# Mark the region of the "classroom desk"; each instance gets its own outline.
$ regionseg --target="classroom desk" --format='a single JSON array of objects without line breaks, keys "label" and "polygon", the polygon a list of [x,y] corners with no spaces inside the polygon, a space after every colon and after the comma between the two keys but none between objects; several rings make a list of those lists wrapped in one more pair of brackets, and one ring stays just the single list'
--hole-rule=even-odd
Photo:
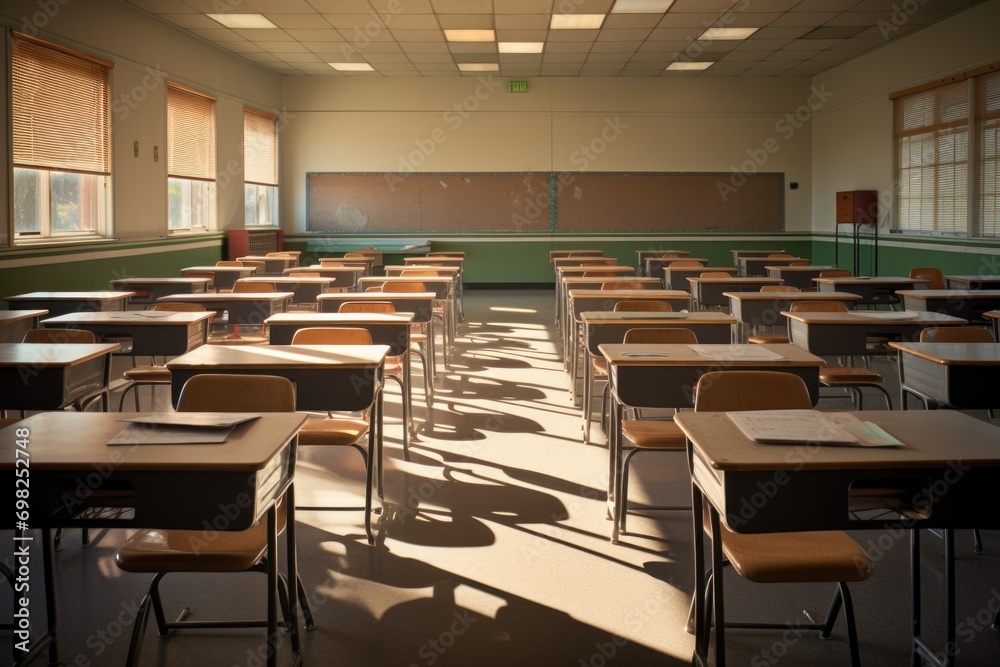
[{"label": "classroom desk", "polygon": [[730,267],[664,267],[663,274],[663,286],[667,289],[682,289],[690,292],[691,287],[688,281],[690,277],[698,277],[704,272],[724,272],[732,275],[736,274],[737,269]]},{"label": "classroom desk", "polygon": [[590,356],[602,356],[597,346],[607,343],[621,343],[627,331],[631,329],[658,328],[684,328],[692,330],[700,343],[730,343],[732,328],[736,320],[728,314],[716,312],[658,312],[596,311],[580,313],[585,351],[583,360],[584,372],[583,394],[584,444],[588,444],[593,400],[593,365]]},{"label": "classroom desk", "polygon": [[598,267],[604,265],[617,265],[617,258],[600,256],[595,255],[593,256],[576,256],[560,257],[554,258],[551,262],[555,271],[562,267],[579,266],[589,266]]},{"label": "classroom desk", "polygon": [[263,256],[259,255],[250,255],[248,256],[237,257],[237,261],[245,261],[264,262],[264,273],[256,275],[281,275],[284,269],[298,267],[298,256],[288,255]]},{"label": "classroom desk", "polygon": [[0,386],[3,397],[0,410],[58,410],[101,392],[106,392],[109,385],[112,353],[122,349],[118,343],[80,344],[36,343],[2,343],[0,347]]},{"label": "classroom desk", "polygon": [[755,290],[759,291],[760,287],[771,285],[782,285],[781,279],[776,278],[748,276],[711,277],[693,276],[687,279],[691,287],[692,301],[693,308],[700,309],[707,306],[724,307],[728,306],[729,300],[725,293],[740,290]]},{"label": "classroom desk", "polygon": [[[906,444],[899,448],[823,447],[809,443],[770,445],[749,441],[724,413],[688,412],[676,415],[675,421],[688,437],[688,458],[693,480],[692,515],[699,518],[707,500],[713,535],[718,535],[721,516],[734,531],[749,533],[866,529],[945,528],[945,647],[957,648],[954,597],[955,568],[953,528],[1000,528],[1000,520],[995,510],[995,491],[1000,485],[1000,429],[957,411],[866,411],[854,413],[863,420],[873,422]],[[906,519],[869,518],[851,513],[851,489],[859,482],[877,483],[881,487],[896,485],[913,491],[906,497],[930,499],[934,505],[921,511],[911,511]],[[706,665],[710,628],[703,620],[706,562],[702,538],[702,520],[694,521],[696,650],[692,664]],[[919,530],[911,530],[911,596],[914,664],[934,658],[922,637],[919,611],[921,607]],[[725,665],[725,630],[721,616],[722,604],[715,602],[715,665]],[[780,492],[745,512],[749,496],[779,479],[783,482]],[[722,573],[721,548],[714,540],[711,565],[716,573]],[[714,577],[714,594],[719,601],[724,577]],[[930,493],[942,485],[947,493]]]},{"label": "classroom desk", "polygon": [[870,277],[858,276],[816,278],[812,280],[817,286],[819,292],[839,291],[855,293],[862,297],[857,305],[894,304],[900,301],[895,291],[904,290],[913,290],[929,283],[929,279],[887,276]]},{"label": "classroom desk", "polygon": [[35,309],[33,310],[10,310],[0,311],[0,343],[20,343],[28,331],[38,327],[40,317],[49,314],[47,309]]},{"label": "classroom desk", "polygon": [[122,311],[127,309],[128,301],[136,293],[129,291],[38,291],[4,298],[10,305],[12,309],[31,310],[47,310],[51,316],[59,315],[82,311]]},{"label": "classroom desk", "polygon": [[319,258],[320,266],[330,262],[335,266],[340,265],[348,267],[360,267],[363,271],[363,275],[373,275],[373,267],[375,263],[375,258],[370,255],[365,257],[323,257]]},{"label": "classroom desk", "polygon": [[[662,285],[658,279],[650,277],[622,276],[592,276],[585,277],[581,275],[559,275],[556,290],[556,300],[555,308],[557,325],[561,326],[562,322],[569,321],[567,314],[570,307],[570,292],[578,290],[603,290],[606,285],[616,283],[625,283],[636,286],[643,290],[661,289]],[[566,331],[562,330],[565,339]]]},{"label": "classroom desk", "polygon": [[859,295],[847,292],[789,292],[785,293],[763,292],[724,292],[723,295],[729,299],[729,312],[738,320],[735,342],[745,342],[750,332],[761,326],[786,328],[786,321],[780,312],[790,310],[790,304],[799,301],[840,301],[851,307],[853,303],[862,299]]},{"label": "classroom desk", "polygon": [[240,279],[239,283],[269,283],[275,285],[275,288],[284,291],[291,291],[293,295],[292,302],[298,304],[316,304],[317,297],[332,287],[335,279],[327,277],[303,277],[291,274],[287,275],[256,276]]},{"label": "classroom desk", "polygon": [[564,299],[565,279],[572,278],[581,278],[591,271],[597,271],[615,274],[607,277],[614,277],[620,280],[627,280],[636,278],[637,268],[616,265],[603,265],[599,267],[587,266],[564,266],[555,268],[555,294],[554,321],[557,328],[561,327],[562,310],[565,304]]},{"label": "classroom desk", "polygon": [[409,271],[431,270],[439,274],[439,277],[451,277],[454,282],[454,297],[457,318],[455,322],[464,322],[464,296],[462,280],[463,267],[453,266],[440,266],[436,265],[428,266],[393,265],[384,267],[385,275],[389,277],[418,277],[416,276],[403,276],[404,272]]},{"label": "classroom desk", "polygon": [[423,285],[426,291],[435,293],[435,299],[443,303],[443,341],[446,361],[452,361],[458,327],[458,308],[457,304],[458,284],[458,276],[446,277],[416,276],[386,276],[384,277],[364,277],[359,280],[358,285],[360,291],[365,292],[368,287],[376,286],[381,287],[388,281],[395,283],[419,283]]},{"label": "classroom desk", "polygon": [[267,317],[280,312],[284,312],[288,304],[294,296],[293,292],[265,292],[211,293],[187,295],[169,295],[161,298],[157,301],[166,303],[179,302],[199,303],[208,310],[219,312],[224,311],[228,312],[228,325],[247,325],[260,326]]},{"label": "classroom desk", "polygon": [[135,304],[143,303],[148,304],[154,303],[159,297],[171,294],[186,293],[202,293],[207,291],[208,278],[176,277],[154,277],[152,278],[126,278],[110,280],[109,287],[113,290],[132,291],[136,294],[131,298],[130,303]]},{"label": "classroom desk", "polygon": [[706,258],[702,257],[678,256],[667,257],[647,257],[640,267],[643,275],[658,278],[664,276],[663,272],[665,268],[675,263],[682,262],[696,262],[705,265],[710,261]]},{"label": "classroom desk", "polygon": [[209,312],[127,311],[123,312],[85,312],[69,314],[43,320],[40,324],[46,328],[84,329],[93,332],[99,340],[131,338],[131,348],[125,351],[133,356],[176,356],[207,343],[209,320],[213,315]]},{"label": "classroom desk", "polygon": [[983,317],[992,324],[994,340],[1000,341],[1000,310],[994,310],[983,313]]},{"label": "classroom desk", "polygon": [[550,264],[556,259],[575,255],[578,256],[595,256],[599,257],[603,256],[604,251],[600,249],[582,249],[578,250],[566,249],[562,249],[558,250],[550,250],[549,252]]},{"label": "classroom desk", "polygon": [[763,249],[759,250],[738,249],[734,249],[730,251],[733,257],[733,267],[739,267],[739,259],[743,257],[766,257],[775,254],[784,253],[785,251],[780,249],[776,250],[767,250]]},{"label": "classroom desk", "polygon": [[927,311],[943,313],[973,321],[982,321],[984,312],[1000,308],[1000,290],[972,289],[949,289],[945,290],[905,290],[897,291],[897,295],[902,297],[904,309]]},{"label": "classroom desk", "polygon": [[815,290],[815,286],[811,279],[818,278],[823,271],[829,270],[836,267],[826,266],[802,266],[780,265],[768,265],[764,267],[768,277],[783,279],[785,285],[795,287],[801,290],[807,289],[811,290]]},{"label": "classroom desk", "polygon": [[645,266],[645,260],[648,258],[661,257],[686,257],[690,256],[691,252],[686,250],[677,250],[673,249],[659,250],[646,249],[644,250],[636,250],[636,265],[640,275],[649,275],[642,273]]},{"label": "classroom desk", "polygon": [[[24,541],[33,557],[43,557],[47,632],[33,639],[32,655],[48,647],[49,664],[60,664],[57,641],[57,603],[50,529],[70,526],[202,530],[221,510],[237,501],[247,510],[232,514],[223,530],[245,530],[266,516],[268,532],[267,610],[269,642],[277,636],[277,542],[276,501],[287,494],[286,556],[288,581],[297,582],[293,485],[296,433],[308,417],[295,413],[267,413],[236,427],[224,444],[109,446],[105,443],[124,428],[118,413],[79,413],[58,411],[35,415],[0,431],[0,475],[4,488],[14,489],[19,448],[30,455],[31,485],[30,527],[41,529],[42,544]],[[14,516],[14,493],[4,494],[5,515]],[[290,613],[293,646],[297,645],[296,603]],[[125,512],[94,513],[103,502]],[[269,651],[268,666],[276,666],[278,649]],[[72,497],[76,502],[70,515],[66,495],[82,493]],[[27,447],[16,447],[26,430],[28,437]],[[177,502],[178,489],[183,489],[184,503]]]},{"label": "classroom desk", "polygon": [[233,286],[238,279],[248,277],[252,275],[256,272],[256,267],[250,266],[220,266],[210,265],[208,266],[194,266],[181,269],[182,276],[191,273],[201,273],[210,272],[214,274],[214,286],[216,290],[231,290]]},{"label": "classroom desk", "polygon": [[950,343],[890,342],[890,346],[899,351],[898,362],[902,407],[906,407],[906,394],[911,393],[920,398],[926,408],[933,409],[942,406],[958,409],[984,409],[991,410],[1000,406],[1000,386],[997,381],[1000,364],[1000,343]]},{"label": "classroom desk", "polygon": [[1000,275],[948,275],[944,276],[946,286],[950,289],[1000,289]]},{"label": "classroom desk", "polygon": [[423,257],[408,257],[404,258],[405,265],[414,268],[424,268],[449,267],[458,268],[459,272],[457,278],[457,303],[459,308],[458,315],[460,321],[464,321],[464,257],[432,256],[425,256]]},{"label": "classroom desk", "polygon": [[787,266],[793,263],[800,262],[808,262],[809,258],[797,257],[770,257],[752,256],[754,257],[741,256],[738,260],[739,275],[744,276],[767,276],[766,266]]},{"label": "classroom desk", "polygon": [[663,345],[601,344],[598,349],[607,361],[612,400],[611,423],[609,430],[609,474],[608,503],[610,515],[613,520],[612,541],[617,542],[621,518],[626,508],[619,503],[621,481],[622,446],[620,428],[623,407],[648,408],[689,408],[692,403],[693,388],[702,374],[710,371],[731,369],[746,370],[777,370],[794,374],[802,378],[808,388],[814,406],[819,398],[819,370],[825,363],[823,359],[789,344],[763,345],[698,345],[709,354],[703,355],[688,345],[678,344]]},{"label": "classroom desk", "polygon": [[318,273],[320,277],[330,279],[330,288],[349,289],[354,289],[359,278],[364,272],[364,268],[357,266],[342,266],[312,265],[303,267],[296,267],[284,270],[283,275],[293,277],[300,273]]},{"label": "classroom desk", "polygon": [[790,341],[816,355],[835,356],[865,355],[870,353],[866,346],[868,336],[888,337],[911,341],[918,339],[922,328],[941,326],[959,326],[967,324],[966,320],[948,315],[926,312],[908,311],[796,312],[783,311],[781,315],[787,316]]}]

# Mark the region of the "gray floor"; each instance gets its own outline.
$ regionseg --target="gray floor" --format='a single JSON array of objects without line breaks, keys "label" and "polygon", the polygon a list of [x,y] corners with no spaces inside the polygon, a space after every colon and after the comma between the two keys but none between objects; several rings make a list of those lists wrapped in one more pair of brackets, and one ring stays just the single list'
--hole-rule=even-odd
[{"label": "gray floor", "polygon": [[[590,447],[581,444],[580,415],[572,406],[552,323],[551,291],[469,291],[457,358],[441,380],[432,415],[427,415],[419,388],[415,400],[421,429],[408,463],[401,456],[398,397],[391,386],[387,422],[387,504],[378,524],[378,545],[367,546],[359,513],[299,512],[298,537],[301,572],[318,623],[303,637],[306,665],[563,665],[567,667],[689,664],[694,641],[683,630],[692,590],[691,517],[683,511],[636,514],[620,544],[610,545],[605,509],[607,453],[597,427]],[[124,531],[98,531],[90,548],[80,548],[79,531],[69,531],[58,559],[62,659],[65,665],[122,665],[134,611],[145,590],[148,577],[120,572],[112,561]],[[727,574],[727,613],[732,619],[777,621],[788,624],[787,631],[731,631],[727,638],[732,665],[844,665],[849,663],[842,620],[829,642],[799,630],[805,607],[822,616],[833,590],[829,586],[753,585]],[[908,665],[907,536],[901,533],[868,531],[854,535],[877,563],[872,579],[853,587],[865,665]],[[970,533],[959,533],[959,665],[994,665],[1000,663],[1000,638],[988,626],[1000,604],[1000,538],[987,531],[985,555],[973,555]],[[165,639],[148,632],[142,656],[142,665],[262,665],[262,631],[177,632]],[[175,575],[163,583],[171,614],[189,605],[192,618],[256,614],[263,604],[263,576],[245,574],[232,576]],[[297,489],[300,503],[354,501],[363,489],[359,457],[307,453],[299,461]],[[630,498],[638,505],[686,503],[690,492],[681,456],[648,456],[636,465]],[[940,637],[941,542],[928,536],[925,563],[929,636]],[[876,365],[894,384],[895,364],[881,359]],[[848,407],[843,397],[824,398],[820,407]],[[288,646],[282,646],[280,664],[292,664]],[[10,652],[9,635],[4,635],[0,651]],[[5,588],[0,604],[11,604]],[[165,406],[165,391],[155,401]]]}]

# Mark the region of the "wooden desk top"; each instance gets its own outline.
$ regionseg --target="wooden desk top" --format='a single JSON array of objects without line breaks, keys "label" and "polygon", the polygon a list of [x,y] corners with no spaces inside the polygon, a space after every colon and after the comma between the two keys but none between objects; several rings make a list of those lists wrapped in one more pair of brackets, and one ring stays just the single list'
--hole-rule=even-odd
[{"label": "wooden desk top", "polygon": [[594,265],[617,265],[617,259],[612,257],[594,256],[588,256],[584,257],[557,257],[552,260],[554,267],[569,266]]},{"label": "wooden desk top", "polygon": [[560,250],[549,250],[550,263],[555,259],[572,255],[603,256],[603,250],[599,249],[587,249],[575,250],[569,249],[565,250],[560,249]]},{"label": "wooden desk top", "polygon": [[431,300],[436,298],[435,292],[347,292],[342,293],[321,294],[317,297],[319,301],[349,300],[354,301],[372,301],[387,300],[387,298],[398,299]]},{"label": "wooden desk top", "polygon": [[345,369],[356,368],[374,368],[380,365],[390,350],[386,345],[304,345],[237,346],[215,345],[205,345],[167,362],[167,369],[218,370],[256,368],[263,369],[293,369],[297,368],[315,370],[333,367]]},{"label": "wooden desk top", "polygon": [[1000,320],[1000,310],[992,310],[983,313],[983,316],[990,319],[996,319]]},{"label": "wooden desk top", "polygon": [[737,321],[734,317],[726,313],[715,311],[674,312],[640,311],[633,312],[625,311],[587,311],[580,313],[580,320],[585,324],[635,324],[656,322],[681,328],[687,324],[695,325],[706,324],[718,324],[731,325]]},{"label": "wooden desk top", "polygon": [[710,259],[702,257],[690,257],[688,254],[683,256],[679,255],[677,256],[649,257],[644,257],[643,262],[649,262],[665,264],[671,264],[679,262],[694,262],[707,263]]},{"label": "wooden desk top", "polygon": [[295,277],[293,274],[278,276],[256,276],[239,279],[239,282],[252,283],[271,283],[285,285],[316,284],[329,285],[334,279],[327,277],[319,277],[313,276]]},{"label": "wooden desk top", "polygon": [[186,325],[210,319],[214,314],[208,311],[196,312],[150,311],[104,311],[102,312],[80,312],[62,315],[46,319],[40,323],[44,326],[49,326],[98,324],[102,325],[141,326],[167,326]]},{"label": "wooden desk top", "polygon": [[890,341],[889,346],[905,353],[914,355],[932,362],[945,365],[968,366],[1000,366],[1000,343],[915,343]]},{"label": "wooden desk top", "polygon": [[292,267],[283,270],[283,275],[288,276],[292,276],[297,273],[308,272],[317,272],[322,274],[335,273],[353,273],[357,275],[364,272],[364,268],[359,266],[339,266],[317,265]]},{"label": "wooden desk top", "polygon": [[233,272],[253,274],[256,270],[256,267],[250,266],[224,266],[208,265],[206,266],[194,266],[181,269],[181,273],[188,272],[218,272],[229,273]]},{"label": "wooden desk top", "polygon": [[160,297],[157,302],[192,302],[210,304],[215,304],[231,302],[242,302],[291,300],[294,296],[294,292],[227,292],[221,293],[173,294]]},{"label": "wooden desk top", "polygon": [[860,295],[849,292],[756,292],[725,292],[722,294],[734,300],[745,301],[856,301],[862,299]]},{"label": "wooden desk top", "polygon": [[[823,359],[791,344],[770,344],[766,345],[744,344],[703,344],[696,346],[720,354],[719,358],[707,357],[696,352],[691,345],[679,344],[600,344],[599,349],[611,366],[690,366],[711,367],[722,365],[729,367],[759,367],[765,365],[778,367],[795,366],[823,367],[826,363]],[[774,353],[778,358],[764,358],[760,356],[762,349]]]},{"label": "wooden desk top", "polygon": [[765,270],[774,270],[778,272],[787,272],[791,273],[800,272],[811,272],[827,270],[837,268],[832,266],[813,266],[815,265],[802,266],[776,265],[774,266],[765,266]]},{"label": "wooden desk top", "polygon": [[636,268],[629,266],[615,265],[601,265],[595,268],[594,266],[564,266],[556,267],[556,273],[560,278],[565,279],[571,277],[575,274],[581,274],[588,271],[611,271],[617,274],[628,275],[634,274]]},{"label": "wooden desk top", "polygon": [[23,365],[27,368],[36,367],[65,367],[77,365],[120,350],[121,346],[117,343],[82,344],[40,343],[0,343],[0,365],[6,367]]},{"label": "wooden desk top", "polygon": [[33,310],[8,310],[0,311],[0,323],[11,323],[27,319],[38,318],[48,314],[48,309],[35,309]]},{"label": "wooden desk top", "polygon": [[269,256],[265,255],[250,255],[246,256],[237,257],[237,261],[247,260],[250,261],[265,261],[284,262],[297,261],[297,257],[289,255],[273,255]]},{"label": "wooden desk top", "polygon": [[561,279],[567,289],[572,290],[576,284],[607,283],[619,283],[624,282],[648,285],[662,285],[661,279],[653,277],[623,276],[594,276],[590,277],[578,276],[566,276]]},{"label": "wooden desk top", "polygon": [[901,324],[909,324],[921,326],[946,326],[951,325],[958,326],[967,324],[966,320],[948,315],[925,311],[861,311],[839,312],[798,312],[782,311],[781,314],[791,319],[808,324],[862,325],[879,326],[897,326]]},{"label": "wooden desk top", "polygon": [[580,290],[569,290],[571,299],[604,298],[623,300],[637,300],[650,299],[654,300],[668,298],[679,299],[690,298],[690,293],[683,290],[665,290],[659,289],[637,290],[613,290],[584,289]]},{"label": "wooden desk top", "polygon": [[680,275],[683,273],[694,273],[696,276],[702,272],[724,272],[732,275],[738,271],[735,267],[715,267],[711,266],[693,267],[682,266],[676,267],[670,266],[664,267],[664,275],[669,276],[674,273]]},{"label": "wooden desk top", "polygon": [[264,322],[269,325],[294,324],[308,324],[312,326],[356,324],[399,324],[403,325],[411,323],[415,314],[406,312],[386,313],[375,312],[371,313],[311,313],[283,313],[270,316]]},{"label": "wooden desk top", "polygon": [[765,250],[749,249],[733,249],[730,251],[736,259],[741,256],[767,256],[773,254],[782,253],[786,252],[782,249]]},{"label": "wooden desk top", "polygon": [[712,277],[693,276],[688,278],[688,281],[694,284],[711,284],[744,285],[748,284],[753,285],[779,285],[783,283],[783,279],[777,278],[746,276]]},{"label": "wooden desk top", "polygon": [[637,256],[641,258],[668,257],[673,255],[678,256],[688,256],[692,253],[687,250],[668,249],[663,250],[646,249],[648,250],[636,250]]},{"label": "wooden desk top", "polygon": [[208,278],[188,277],[151,277],[147,278],[134,277],[128,278],[114,279],[110,281],[111,286],[120,285],[183,285],[204,284],[208,282]]},{"label": "wooden desk top", "polygon": [[[237,426],[224,443],[216,444],[112,446],[105,444],[125,427],[120,413],[52,411],[34,415],[0,431],[0,468],[13,468],[15,464],[15,429],[27,428],[30,432],[31,468],[52,470],[73,469],[94,470],[109,469],[164,471],[182,469],[256,472],[263,469],[278,451],[298,430],[309,416],[301,413],[262,413],[259,418]],[[148,415],[153,413],[129,413],[128,417]]]},{"label": "wooden desk top", "polygon": [[432,270],[442,274],[455,275],[461,273],[461,267],[453,266],[423,266],[417,267],[405,265],[392,265],[383,267],[387,275],[397,275],[405,271],[411,271]]},{"label": "wooden desk top", "polygon": [[900,290],[896,292],[899,296],[904,296],[919,300],[940,299],[963,300],[995,300],[1000,298],[1000,290],[993,290],[955,289],[933,290],[928,289],[926,290]]},{"label": "wooden desk top", "polygon": [[961,274],[957,275],[944,275],[945,280],[952,280],[958,282],[966,282],[970,283],[983,282],[1000,282],[1000,275],[989,275],[967,274]]},{"label": "wooden desk top", "polygon": [[362,277],[358,279],[358,285],[381,285],[387,282],[435,284],[446,283],[450,284],[456,282],[458,274],[450,276],[376,276]]},{"label": "wooden desk top", "polygon": [[839,277],[814,278],[813,282],[822,284],[826,284],[835,286],[842,285],[872,285],[882,287],[889,287],[897,285],[907,285],[926,284],[930,282],[930,279],[913,278],[898,276],[879,276],[875,277],[857,276],[843,276]]},{"label": "wooden desk top", "polygon": [[675,421],[690,439],[702,460],[712,469],[724,472],[762,470],[814,470],[899,469],[948,466],[960,461],[963,466],[1000,466],[1000,429],[961,412],[949,410],[923,411],[918,410],[880,411],[866,410],[854,413],[860,420],[873,422],[904,443],[904,447],[881,447],[817,446],[807,443],[787,445],[764,444],[749,440],[724,412],[682,412],[675,415]]},{"label": "wooden desk top", "polygon": [[24,300],[79,301],[120,300],[129,298],[137,294],[132,291],[95,290],[97,291],[42,291],[26,293],[4,298],[9,302]]}]

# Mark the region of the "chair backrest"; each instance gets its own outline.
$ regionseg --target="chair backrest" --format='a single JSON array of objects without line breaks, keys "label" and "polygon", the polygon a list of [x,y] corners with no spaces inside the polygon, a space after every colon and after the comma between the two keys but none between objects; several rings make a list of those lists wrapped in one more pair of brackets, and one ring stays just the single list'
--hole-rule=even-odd
[{"label": "chair backrest", "polygon": [[791,258],[795,256],[791,254],[784,252],[780,252],[776,253],[767,254],[767,258]]},{"label": "chair backrest", "polygon": [[432,268],[420,268],[418,269],[406,269],[401,271],[399,275],[402,277],[438,277],[442,275],[440,271]]},{"label": "chair backrest", "polygon": [[695,411],[709,412],[718,411],[785,409],[811,409],[812,405],[807,387],[801,378],[791,373],[768,371],[715,371],[703,374],[699,380],[695,404]]},{"label": "chair backrest", "polygon": [[582,273],[582,277],[613,277],[620,274],[616,271],[600,270],[589,270]]},{"label": "chair backrest", "polygon": [[382,292],[383,290],[383,286],[381,285],[372,285],[365,288],[365,292]]},{"label": "chair backrest", "polygon": [[798,267],[807,266],[811,265],[809,260],[801,260],[799,261],[793,261],[788,264],[792,267]]},{"label": "chair backrest", "polygon": [[47,328],[38,328],[27,331],[22,342],[27,343],[61,343],[92,344],[97,343],[97,338],[95,334],[88,330],[73,329]]},{"label": "chair backrest", "polygon": [[920,336],[920,342],[945,342],[949,343],[972,342],[980,342],[991,343],[995,342],[992,334],[989,330],[979,327],[930,327],[922,330]]},{"label": "chair backrest", "polygon": [[273,251],[271,252],[267,252],[264,256],[273,257],[294,257],[294,254],[286,251]]},{"label": "chair backrest", "polygon": [[682,261],[676,261],[669,264],[669,268],[697,268],[705,266],[702,262],[688,260],[684,260]]},{"label": "chair backrest", "polygon": [[344,265],[341,261],[330,259],[320,259],[321,266],[328,267],[344,267]]},{"label": "chair backrest", "polygon": [[622,280],[620,281],[608,281],[603,283],[601,289],[608,290],[640,290],[644,289],[644,283],[637,281]]},{"label": "chair backrest", "polygon": [[705,272],[701,272],[698,277],[707,278],[728,278],[732,277],[730,273],[723,271],[709,271]]},{"label": "chair backrest", "polygon": [[200,374],[194,376],[184,384],[178,402],[177,410],[181,412],[198,411],[223,412],[295,412],[295,394],[294,385],[287,378],[276,376],[254,375]]},{"label": "chair backrest", "polygon": [[275,283],[269,282],[245,281],[239,280],[234,284],[232,292],[237,293],[257,293],[276,292],[277,290]]},{"label": "chair backrest", "polygon": [[398,281],[388,280],[383,283],[382,288],[382,292],[428,292],[426,286],[423,282],[415,281]]},{"label": "chair backrest", "polygon": [[928,289],[945,289],[945,281],[941,270],[934,267],[925,267],[921,268],[913,268],[909,270],[909,278],[917,278],[930,280],[930,283],[925,286],[922,285],[917,287]]},{"label": "chair backrest", "polygon": [[671,305],[664,301],[640,300],[623,300],[614,304],[614,312],[668,312],[672,311]]},{"label": "chair backrest", "polygon": [[239,264],[243,266],[255,268],[259,272],[263,272],[266,267],[266,263],[262,260],[239,260]]},{"label": "chair backrest", "polygon": [[393,303],[388,301],[368,301],[366,302],[344,302],[338,307],[338,312],[343,313],[366,313],[377,312],[392,313],[396,312]]},{"label": "chair backrest", "polygon": [[205,312],[205,307],[201,304],[197,303],[177,302],[159,302],[153,305],[152,310],[157,311],[184,312]]},{"label": "chair backrest", "polygon": [[353,259],[365,259],[370,256],[364,253],[356,252],[348,252],[343,255],[344,258]]},{"label": "chair backrest", "polygon": [[627,330],[622,343],[629,344],[697,344],[697,337],[692,330],[685,328],[635,328]]},{"label": "chair backrest", "polygon": [[372,339],[370,331],[359,327],[310,327],[297,330],[293,336],[291,343],[295,345],[372,345]]},{"label": "chair backrest", "polygon": [[206,290],[210,290],[214,287],[215,273],[207,271],[189,271],[184,274],[186,278],[202,278],[207,279]]},{"label": "chair backrest", "polygon": [[789,312],[846,312],[849,310],[844,303],[839,301],[796,301],[790,305]]},{"label": "chair backrest", "polygon": [[820,271],[819,276],[821,278],[846,277],[851,277],[852,275],[851,271],[846,269],[829,269]]},{"label": "chair backrest", "polygon": [[227,267],[225,266],[234,267],[240,267],[245,265],[242,262],[234,260],[221,260],[216,262],[216,266]]},{"label": "chair backrest", "polygon": [[322,277],[322,273],[315,271],[298,271],[288,275],[305,278],[308,277]]},{"label": "chair backrest", "polygon": [[759,291],[762,293],[796,293],[800,291],[799,288],[793,286],[779,285],[762,285]]}]

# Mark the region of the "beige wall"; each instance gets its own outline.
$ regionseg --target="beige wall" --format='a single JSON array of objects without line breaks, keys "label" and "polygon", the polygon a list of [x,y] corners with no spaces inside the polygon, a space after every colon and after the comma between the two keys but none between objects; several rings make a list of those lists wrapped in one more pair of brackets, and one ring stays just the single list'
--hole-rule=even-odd
[{"label": "beige wall", "polygon": [[[233,174],[224,187],[220,182],[218,223],[221,229],[243,226],[242,149],[242,108],[245,103],[274,110],[281,107],[281,77],[245,60],[221,50],[123,2],[112,0],[67,1],[5,0],[0,5],[0,24],[115,62],[112,78],[112,165],[114,196],[114,234],[120,238],[150,238],[167,236],[165,81],[172,80],[217,96],[217,155],[219,171]],[[5,146],[7,123],[0,130],[0,147]],[[134,157],[134,141],[139,141],[139,157]],[[159,159],[154,161],[152,148],[157,147]],[[5,210],[3,223],[6,230],[9,212]]]},{"label": "beige wall", "polygon": [[1000,42],[997,38],[997,28],[1000,24],[1000,0],[993,0],[976,6],[950,19],[915,32],[871,53],[815,77],[815,83],[834,92],[829,105],[818,112],[812,128],[813,226],[815,231],[831,232],[834,226],[835,192],[847,190],[879,190],[882,232],[888,229],[893,187],[892,106],[889,93],[983,64],[1000,60]]},{"label": "beige wall", "polygon": [[304,231],[306,215],[306,176],[307,172],[592,171],[692,171],[727,172],[740,169],[785,172],[787,182],[798,181],[799,190],[786,190],[786,229],[797,231],[810,229],[811,150],[807,120],[796,129],[784,117],[807,105],[811,95],[810,81],[802,78],[533,78],[530,93],[506,93],[506,78],[492,77],[390,79],[358,76],[332,78],[285,77],[283,98],[290,119],[282,134],[282,226],[289,231]]}]

